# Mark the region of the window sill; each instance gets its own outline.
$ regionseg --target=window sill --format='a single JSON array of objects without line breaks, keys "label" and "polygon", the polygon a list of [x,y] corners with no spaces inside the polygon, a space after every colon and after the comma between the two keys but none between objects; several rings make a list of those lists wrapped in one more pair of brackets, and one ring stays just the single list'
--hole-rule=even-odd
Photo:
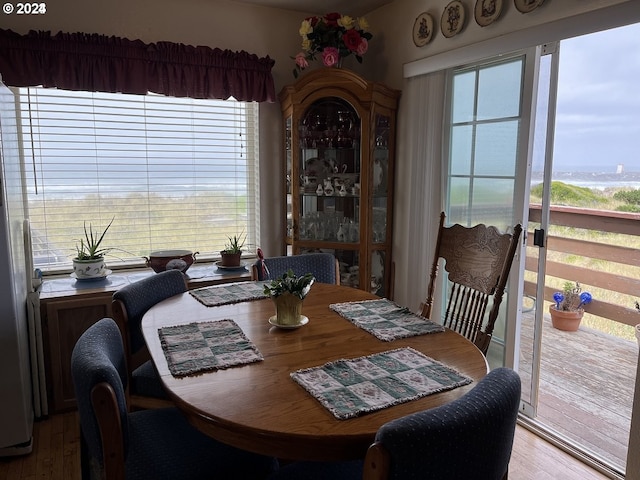
[{"label": "window sill", "polygon": [[[104,279],[92,281],[78,281],[68,274],[60,275],[52,275],[44,277],[40,290],[40,300],[56,299],[63,297],[76,297],[100,295],[108,296],[124,286],[155,274],[150,268],[135,268],[137,269],[117,270]],[[242,281],[247,281],[251,279],[250,267],[241,270],[221,271],[212,263],[193,264],[188,270],[186,274],[189,289],[203,287],[212,285]]]}]

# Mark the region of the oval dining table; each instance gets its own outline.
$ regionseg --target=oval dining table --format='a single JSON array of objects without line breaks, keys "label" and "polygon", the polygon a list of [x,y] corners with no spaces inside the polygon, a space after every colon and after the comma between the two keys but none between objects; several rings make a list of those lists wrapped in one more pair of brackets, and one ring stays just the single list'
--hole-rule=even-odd
[{"label": "oval dining table", "polygon": [[[218,440],[242,449],[283,459],[325,461],[363,458],[377,431],[383,424],[397,418],[445,404],[465,394],[489,371],[485,356],[470,341],[452,330],[383,342],[328,308],[331,303],[360,301],[379,298],[372,294],[350,287],[315,283],[304,301],[302,312],[310,321],[298,329],[282,329],[271,325],[268,320],[276,311],[270,298],[211,307],[204,306],[188,292],[166,299],[150,309],[142,320],[143,334],[153,361],[169,396],[197,429]],[[411,347],[471,378],[473,382],[467,385],[341,421],[289,376],[298,369],[320,366],[336,359],[349,359],[400,348]],[[157,330],[162,327],[232,318],[263,355],[264,360],[245,365],[176,378],[170,373]]]}]

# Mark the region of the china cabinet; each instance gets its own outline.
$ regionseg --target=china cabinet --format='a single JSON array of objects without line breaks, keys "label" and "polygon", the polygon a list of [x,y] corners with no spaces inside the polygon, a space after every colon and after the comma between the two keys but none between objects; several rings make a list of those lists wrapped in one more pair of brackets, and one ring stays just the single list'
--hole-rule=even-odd
[{"label": "china cabinet", "polygon": [[320,68],[306,74],[295,83],[282,89],[279,97],[283,111],[285,196],[286,216],[283,235],[287,254],[296,254],[317,251],[333,253],[339,259],[342,284],[364,289],[382,296],[389,296],[391,285],[392,214],[395,154],[396,112],[400,93],[381,84],[368,81],[351,71],[340,68]]}]

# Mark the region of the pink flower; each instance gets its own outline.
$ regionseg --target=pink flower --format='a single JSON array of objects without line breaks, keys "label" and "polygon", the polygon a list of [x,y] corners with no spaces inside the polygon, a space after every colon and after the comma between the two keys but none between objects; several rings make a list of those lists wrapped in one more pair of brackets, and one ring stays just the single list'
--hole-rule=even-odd
[{"label": "pink flower", "polygon": [[305,55],[302,51],[296,55],[295,59],[296,65],[301,68],[299,69],[304,69],[308,67],[309,65]]},{"label": "pink flower", "polygon": [[322,58],[324,66],[330,67],[336,65],[339,59],[339,52],[337,48],[333,47],[325,47],[322,53]]},{"label": "pink flower", "polygon": [[366,38],[362,37],[360,42],[356,49],[356,54],[360,56],[364,55],[368,50],[368,42]]}]

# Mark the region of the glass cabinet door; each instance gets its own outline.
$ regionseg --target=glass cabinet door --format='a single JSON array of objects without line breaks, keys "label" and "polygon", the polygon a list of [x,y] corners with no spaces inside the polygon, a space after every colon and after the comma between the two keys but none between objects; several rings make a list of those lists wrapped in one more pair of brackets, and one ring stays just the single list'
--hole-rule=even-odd
[{"label": "glass cabinet door", "polygon": [[[293,207],[292,202],[293,196],[293,192],[292,147],[292,119],[289,115],[285,120],[285,151],[286,173],[285,185],[286,205],[286,230],[285,234],[286,238],[287,249],[288,251],[292,243],[293,235]],[[291,253],[289,250],[287,254]]]},{"label": "glass cabinet door", "polygon": [[358,252],[360,240],[361,199],[360,194],[361,151],[360,144],[361,120],[352,105],[341,99],[332,97],[318,100],[302,113],[299,129],[299,164],[300,178],[298,212],[299,224],[298,237],[299,241],[327,242],[319,248],[305,248],[300,251],[327,251],[333,253],[340,261],[343,285],[358,286]]},{"label": "glass cabinet door", "polygon": [[286,172],[286,212],[285,245],[287,254],[325,252],[334,254],[339,262],[341,284],[366,290],[382,296],[393,296],[392,230],[393,210],[395,130],[396,114],[400,92],[379,83],[370,82],[350,70],[327,68],[310,71],[291,85],[285,86],[279,96],[282,105],[285,155],[283,162]]},{"label": "glass cabinet door", "polygon": [[388,228],[390,223],[388,215],[391,207],[389,203],[390,185],[389,167],[390,153],[389,147],[390,135],[390,117],[376,113],[374,117],[374,133],[373,162],[371,172],[371,181],[372,203],[370,238],[373,245],[373,251],[371,251],[370,292],[384,297],[388,292],[388,287],[385,283],[386,250],[384,249],[388,238]]}]

